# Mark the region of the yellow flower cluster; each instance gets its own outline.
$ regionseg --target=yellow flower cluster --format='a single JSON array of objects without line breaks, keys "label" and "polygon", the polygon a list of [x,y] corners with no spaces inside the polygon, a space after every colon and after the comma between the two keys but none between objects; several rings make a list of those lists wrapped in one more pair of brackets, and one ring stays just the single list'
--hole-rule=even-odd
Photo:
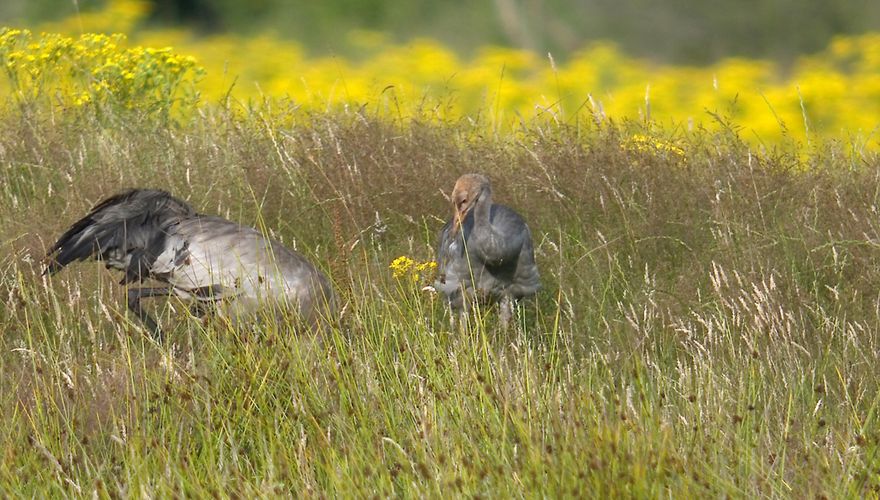
[{"label": "yellow flower cluster", "polygon": [[[786,137],[797,139],[869,137],[880,124],[880,34],[837,39],[827,51],[800,60],[788,70],[762,60],[729,59],[707,67],[656,66],[624,55],[613,45],[601,42],[572,55],[564,62],[554,62],[526,51],[498,47],[477,49],[475,57],[464,61],[446,47],[429,40],[415,40],[402,46],[383,42],[381,37],[351,36],[349,42],[356,52],[366,54],[363,59],[309,57],[298,44],[269,36],[246,38],[223,35],[178,43],[178,47],[197,56],[208,72],[201,90],[207,101],[220,100],[229,95],[244,102],[265,96],[288,97],[305,109],[356,108],[379,117],[414,117],[456,121],[464,117],[479,119],[494,130],[514,130],[523,120],[550,120],[556,123],[573,123],[577,120],[633,119],[646,122],[711,128],[732,125],[743,130],[743,137],[756,143],[771,143]],[[163,32],[143,35],[151,44],[179,36]]]},{"label": "yellow flower cluster", "polygon": [[437,263],[433,261],[418,262],[407,256],[399,256],[391,263],[389,267],[392,271],[392,276],[397,279],[402,279],[407,278],[416,284],[424,278],[431,279],[426,273],[430,273],[437,267]]},{"label": "yellow flower cluster", "polygon": [[35,36],[28,30],[6,29],[0,32],[0,66],[5,72],[8,81],[0,83],[8,85],[16,98],[29,103],[43,102],[54,105],[81,107],[88,105],[109,105],[120,108],[135,109],[149,113],[160,112],[167,113],[178,99],[188,97],[181,94],[188,91],[191,98],[195,97],[194,81],[201,71],[193,57],[176,55],[171,48],[158,49],[139,47],[126,48],[126,35],[84,34],[75,39],[50,32]]},{"label": "yellow flower cluster", "polygon": [[[880,120],[880,33],[835,39],[825,51],[801,58],[785,69],[770,61],[734,58],[704,67],[658,65],[624,55],[611,43],[597,43],[562,58],[545,57],[523,50],[493,47],[475,48],[473,57],[464,59],[438,42],[421,38],[397,45],[379,33],[354,32],[340,38],[339,51],[361,54],[358,59],[309,56],[298,43],[268,34],[250,37],[233,35],[198,36],[178,28],[128,33],[137,44],[149,47],[175,46],[179,52],[196,56],[206,72],[198,90],[207,101],[219,102],[231,97],[240,102],[287,97],[306,110],[359,109],[378,117],[450,119],[471,118],[496,130],[514,130],[524,120],[537,119],[569,124],[577,120],[635,119],[649,123],[674,123],[690,127],[732,127],[756,143],[769,143],[787,136],[801,141],[816,138],[859,138],[862,143],[878,143],[875,133]],[[113,36],[92,41],[56,38],[54,43],[83,45],[91,55],[86,86],[77,86],[71,102],[90,102],[109,94],[121,95],[124,102],[136,103],[126,92],[144,95],[144,87],[156,90],[148,100],[156,100],[195,66],[191,59],[177,57],[166,49],[151,52],[118,48],[123,39]],[[131,29],[149,10],[144,0],[107,0],[105,9],[46,26],[61,33],[76,32],[81,24],[91,30],[109,32]],[[21,81],[56,69],[52,58],[65,59],[72,48],[49,53],[47,48],[32,49],[29,42],[3,48],[0,62]],[[643,144],[656,151],[676,152],[654,144]],[[21,35],[8,31],[5,36],[16,39]],[[119,60],[109,57],[110,52],[124,57]]]},{"label": "yellow flower cluster", "polygon": [[678,162],[685,162],[686,158],[684,149],[667,140],[655,137],[652,137],[641,134],[635,134],[626,138],[623,145],[627,150],[648,155],[658,155],[672,158]]}]

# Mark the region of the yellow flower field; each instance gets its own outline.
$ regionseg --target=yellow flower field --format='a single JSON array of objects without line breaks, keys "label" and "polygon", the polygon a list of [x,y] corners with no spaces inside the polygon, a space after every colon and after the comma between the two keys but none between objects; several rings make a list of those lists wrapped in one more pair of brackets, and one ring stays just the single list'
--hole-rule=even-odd
[{"label": "yellow flower field", "polygon": [[[396,118],[414,116],[456,119],[469,116],[499,130],[509,130],[522,120],[538,118],[573,124],[577,119],[638,119],[688,127],[717,126],[720,119],[742,129],[745,138],[756,143],[771,143],[787,136],[803,141],[825,138],[853,140],[858,144],[874,145],[880,112],[880,33],[836,39],[823,52],[803,57],[788,69],[763,60],[728,59],[707,67],[683,67],[653,64],[626,56],[610,43],[596,43],[563,59],[508,48],[486,47],[477,50],[475,57],[464,59],[433,40],[420,39],[401,45],[390,44],[381,34],[358,32],[348,34],[344,43],[363,57],[353,60],[337,57],[312,57],[299,44],[269,33],[251,38],[232,35],[202,36],[179,30],[138,30],[134,28],[147,13],[147,4],[136,0],[114,0],[103,10],[35,28],[34,33],[46,32],[78,37],[83,33],[126,33],[128,41],[116,36],[113,43],[127,43],[128,58],[137,57],[138,47],[153,47],[167,56],[162,63],[183,63],[196,81],[202,102],[220,102],[229,97],[243,103],[266,98],[288,98],[305,109],[361,108],[374,115]],[[137,80],[129,69],[112,67],[115,77],[107,81],[121,93],[126,81]],[[84,89],[72,90],[81,102],[90,97]],[[15,61],[7,52],[6,64]],[[201,74],[191,58],[205,71]]]}]

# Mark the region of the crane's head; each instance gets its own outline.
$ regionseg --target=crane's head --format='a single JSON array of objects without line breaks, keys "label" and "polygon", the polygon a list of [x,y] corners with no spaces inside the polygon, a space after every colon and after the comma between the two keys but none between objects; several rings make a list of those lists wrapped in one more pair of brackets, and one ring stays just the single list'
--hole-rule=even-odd
[{"label": "crane's head", "polygon": [[452,235],[455,235],[469,213],[478,202],[487,202],[491,203],[491,187],[489,179],[485,175],[479,174],[464,174],[456,181],[451,197],[454,208],[454,218],[452,231]]}]

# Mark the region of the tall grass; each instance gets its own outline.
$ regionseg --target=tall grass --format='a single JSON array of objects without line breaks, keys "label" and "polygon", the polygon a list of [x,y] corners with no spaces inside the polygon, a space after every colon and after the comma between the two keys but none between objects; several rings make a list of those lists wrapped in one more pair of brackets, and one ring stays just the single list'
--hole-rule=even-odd
[{"label": "tall grass", "polygon": [[[587,123],[575,127],[529,123],[515,135],[487,138],[480,124],[381,121],[360,113],[324,115],[275,106],[244,111],[207,108],[180,126],[109,129],[97,118],[0,115],[0,422],[0,488],[5,496],[278,496],[439,496],[443,494],[518,496],[854,496],[874,494],[880,485],[877,424],[880,341],[878,222],[880,162],[873,156],[856,156],[835,145],[752,150],[731,130],[722,133],[662,131],[629,124]],[[295,334],[284,323],[243,330],[192,318],[178,301],[152,301],[169,331],[166,344],[153,344],[126,310],[117,278],[97,264],[75,265],[51,280],[39,276],[41,258],[51,239],[102,197],[128,186],[159,186],[187,199],[200,210],[269,229],[273,236],[304,253],[331,274],[344,305],[340,327],[319,337]],[[523,212],[532,227],[544,287],[511,334],[498,330],[495,311],[485,310],[463,331],[450,329],[440,300],[410,280],[394,279],[388,265],[401,254],[422,261],[432,258],[435,234],[450,211],[445,196],[458,174],[481,170],[492,178],[498,200]]]}]

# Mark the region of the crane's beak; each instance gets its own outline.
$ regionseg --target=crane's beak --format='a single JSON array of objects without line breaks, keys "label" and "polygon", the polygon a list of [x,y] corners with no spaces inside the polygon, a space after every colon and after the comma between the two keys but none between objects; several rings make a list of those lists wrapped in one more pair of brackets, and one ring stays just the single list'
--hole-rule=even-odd
[{"label": "crane's beak", "polygon": [[450,231],[450,236],[454,238],[457,234],[462,224],[463,218],[462,214],[459,210],[455,210],[454,214],[453,219],[452,227]]}]

